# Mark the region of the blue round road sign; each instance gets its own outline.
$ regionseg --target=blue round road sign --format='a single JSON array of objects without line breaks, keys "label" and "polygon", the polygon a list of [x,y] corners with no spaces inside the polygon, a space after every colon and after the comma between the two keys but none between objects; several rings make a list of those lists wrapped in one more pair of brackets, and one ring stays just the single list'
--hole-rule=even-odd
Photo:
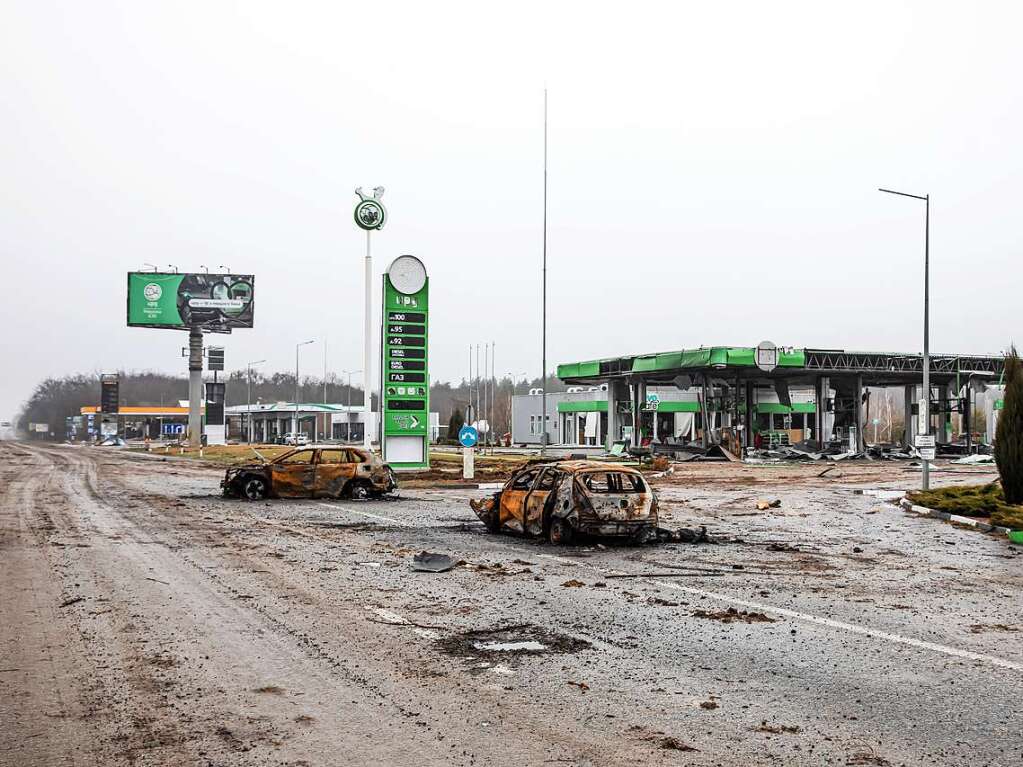
[{"label": "blue round road sign", "polygon": [[465,447],[474,447],[478,441],[478,432],[476,428],[468,425],[465,425],[460,429],[458,438],[461,445]]}]

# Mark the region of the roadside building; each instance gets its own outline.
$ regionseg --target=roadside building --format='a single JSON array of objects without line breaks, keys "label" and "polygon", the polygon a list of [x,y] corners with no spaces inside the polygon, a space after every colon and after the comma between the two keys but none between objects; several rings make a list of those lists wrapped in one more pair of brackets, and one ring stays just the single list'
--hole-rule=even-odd
[{"label": "roadside building", "polygon": [[[255,442],[272,443],[293,431],[293,425],[297,417],[298,432],[304,434],[311,441],[335,441],[361,443],[368,428],[372,441],[377,441],[377,411],[371,411],[368,415],[364,405],[277,402],[230,406],[225,409],[229,438],[235,440],[246,441],[251,420],[252,438]],[[439,435],[439,414],[432,411],[429,415],[429,437],[431,442],[436,442]]]},{"label": "roadside building", "polygon": [[[100,405],[81,407],[79,415],[68,430],[69,440],[90,441],[101,436],[118,435],[126,439],[174,440],[183,437],[187,429],[189,408],[187,401],[179,401],[174,405],[159,405],[119,406],[117,413],[101,414]],[[202,402],[202,413],[205,414],[205,402]]]}]

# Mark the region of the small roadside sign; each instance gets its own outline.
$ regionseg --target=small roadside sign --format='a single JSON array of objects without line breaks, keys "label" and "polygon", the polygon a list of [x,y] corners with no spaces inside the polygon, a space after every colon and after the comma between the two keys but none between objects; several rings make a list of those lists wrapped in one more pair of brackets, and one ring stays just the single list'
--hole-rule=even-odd
[{"label": "small roadside sign", "polygon": [[936,452],[936,448],[932,447],[925,447],[918,449],[921,459],[929,461],[935,459]]},{"label": "small roadside sign", "polygon": [[935,448],[936,444],[935,437],[934,435],[921,434],[916,436],[915,444],[917,448]]},{"label": "small roadside sign", "polygon": [[476,428],[468,425],[465,425],[460,429],[458,438],[461,445],[468,448],[474,447],[478,441],[478,432]]}]

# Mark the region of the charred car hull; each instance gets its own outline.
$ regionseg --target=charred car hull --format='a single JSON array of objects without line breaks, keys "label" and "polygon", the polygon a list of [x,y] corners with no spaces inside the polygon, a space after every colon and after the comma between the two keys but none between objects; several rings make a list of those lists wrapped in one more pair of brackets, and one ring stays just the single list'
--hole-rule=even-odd
[{"label": "charred car hull", "polygon": [[658,521],[656,496],[640,473],[634,469],[589,461],[558,461],[526,466],[515,472],[502,489],[490,498],[470,502],[472,508],[490,532],[511,532],[533,537],[545,537],[554,542],[568,542],[577,535],[626,538],[639,542],[655,536]]},{"label": "charred car hull", "polygon": [[271,461],[229,467],[220,485],[226,496],[258,500],[269,497],[288,498],[312,498],[317,497],[366,499],[392,492],[398,487],[393,470],[376,456],[360,449],[331,447],[301,448],[287,452]]}]

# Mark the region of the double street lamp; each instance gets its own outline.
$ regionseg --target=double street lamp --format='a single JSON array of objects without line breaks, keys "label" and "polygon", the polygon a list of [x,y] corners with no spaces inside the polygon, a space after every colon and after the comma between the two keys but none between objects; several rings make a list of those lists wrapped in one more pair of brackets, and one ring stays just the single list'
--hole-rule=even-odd
[{"label": "double street lamp", "polygon": [[[925,201],[925,238],[924,305],[923,351],[923,396],[919,403],[920,433],[930,435],[931,429],[929,407],[930,402],[929,359],[929,195],[922,196],[883,188],[878,189],[882,192]],[[922,489],[929,490],[929,463],[927,459],[922,459]],[[906,413],[905,418],[909,421],[912,413]]]},{"label": "double street lamp", "polygon": [[293,415],[292,436],[297,439],[298,431],[299,409],[299,351],[300,347],[314,343],[314,340],[310,340],[296,344],[296,362],[295,375],[296,379],[295,388],[294,417]]}]

